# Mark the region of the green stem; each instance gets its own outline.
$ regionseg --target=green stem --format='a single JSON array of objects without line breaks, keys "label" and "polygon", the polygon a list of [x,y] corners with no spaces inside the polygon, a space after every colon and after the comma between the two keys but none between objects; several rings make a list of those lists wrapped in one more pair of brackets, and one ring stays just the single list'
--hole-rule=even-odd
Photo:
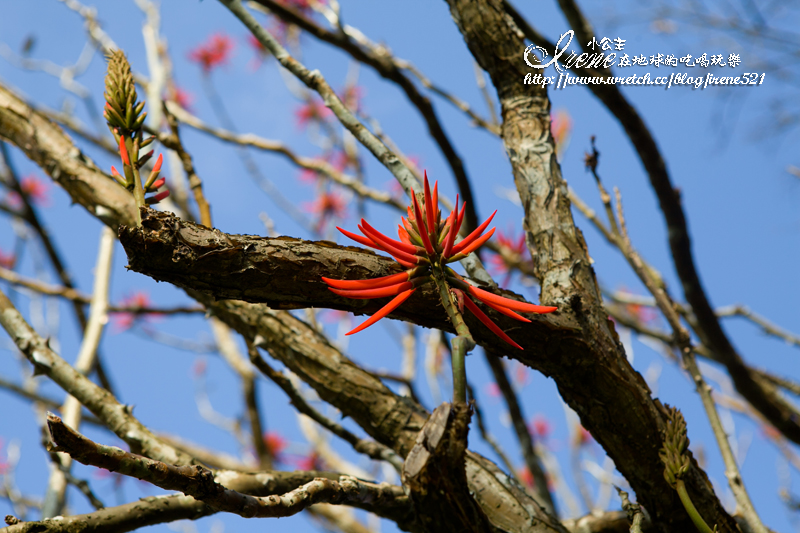
[{"label": "green stem", "polygon": [[678,479],[675,487],[678,493],[680,499],[690,517],[697,528],[702,533],[716,533],[706,523],[695,507],[689,496],[684,483],[682,479]]},{"label": "green stem", "polygon": [[456,331],[457,335],[451,343],[453,382],[453,403],[460,402],[466,403],[467,399],[465,359],[467,353],[475,347],[475,343],[446,281],[444,272],[438,263],[432,266],[433,279],[440,293],[440,299]]},{"label": "green stem", "polygon": [[[139,166],[138,162],[139,156],[139,150],[142,134],[140,129],[138,134],[134,139],[131,147],[128,149],[130,161],[134,177],[134,188],[133,192],[137,208],[136,211],[136,219],[137,227],[141,226],[141,217],[140,208],[146,205],[145,202],[145,196],[139,171]],[[126,145],[128,144],[128,140],[126,140]]]}]

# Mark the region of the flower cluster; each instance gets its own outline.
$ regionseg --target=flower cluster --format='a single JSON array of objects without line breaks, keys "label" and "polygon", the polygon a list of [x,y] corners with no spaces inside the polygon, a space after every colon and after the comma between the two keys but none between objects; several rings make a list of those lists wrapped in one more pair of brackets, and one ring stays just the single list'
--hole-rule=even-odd
[{"label": "flower cluster", "polygon": [[[108,55],[108,70],[105,82],[105,103],[104,116],[113,135],[118,143],[123,172],[119,172],[115,167],[111,167],[112,177],[135,196],[137,207],[155,204],[170,195],[168,190],[157,192],[165,183],[165,178],[159,178],[163,157],[159,155],[148,178],[143,182],[139,173],[140,169],[149,161],[153,154],[152,150],[140,156],[140,150],[151,144],[155,137],[143,137],[143,126],[147,113],[143,111],[146,102],[137,102],[137,94],[129,62],[122,51],[117,50]],[[149,198],[145,198],[146,193],[157,193]]]},{"label": "flower cluster", "polygon": [[216,67],[227,63],[234,46],[233,40],[225,34],[218,33],[211,36],[206,43],[199,45],[189,52],[189,58],[190,60],[199,64],[205,74],[209,73]]},{"label": "flower cluster", "polygon": [[496,212],[460,242],[455,242],[465,214],[466,202],[459,211],[457,196],[456,206],[444,222],[438,206],[438,181],[431,190],[425,173],[424,186],[424,197],[421,203],[414,194],[412,205],[407,208],[408,218],[402,217],[402,226],[398,226],[399,242],[379,232],[363,219],[359,227],[363,236],[338,228],[345,235],[361,244],[390,254],[398,263],[406,268],[405,272],[368,280],[338,280],[322,278],[332,292],[345,297],[357,299],[369,299],[393,296],[394,298],[371,317],[346,335],[360,332],[395,310],[421,286],[433,281],[438,274],[456,298],[461,311],[464,305],[477,318],[493,332],[512,346],[522,349],[481,310],[472,299],[476,299],[497,312],[524,322],[531,321],[516,312],[545,313],[555,311],[556,307],[534,305],[499,296],[470,284],[446,264],[463,259],[490,239],[495,230],[484,233]]}]

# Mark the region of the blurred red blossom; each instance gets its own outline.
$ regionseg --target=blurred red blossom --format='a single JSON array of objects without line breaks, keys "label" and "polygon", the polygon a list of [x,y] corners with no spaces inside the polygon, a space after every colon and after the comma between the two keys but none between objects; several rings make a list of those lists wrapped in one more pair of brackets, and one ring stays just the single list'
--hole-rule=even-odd
[{"label": "blurred red blossom", "polygon": [[334,219],[341,220],[347,218],[347,204],[341,194],[334,192],[321,192],[318,197],[314,202],[308,202],[304,204],[304,208],[316,217],[315,230],[318,233],[322,232],[326,224]]},{"label": "blurred red blossom", "polygon": [[560,161],[569,144],[573,127],[573,121],[569,113],[563,109],[558,109],[553,112],[551,116],[551,130],[555,143],[557,157]]},{"label": "blurred red blossom", "polygon": [[180,87],[176,86],[169,92],[168,99],[174,102],[184,109],[191,111],[192,105],[195,99],[192,93]]},{"label": "blurred red blossom", "polygon": [[[138,322],[144,322],[154,320],[155,314],[128,312],[117,312],[111,311],[112,319],[117,333],[125,331],[131,328]],[[149,294],[143,291],[135,291],[124,297],[119,303],[117,307],[130,307],[142,309],[149,308],[152,304]]]},{"label": "blurred red blossom", "polygon": [[230,57],[234,44],[232,39],[226,35],[221,33],[217,33],[210,36],[208,40],[190,51],[189,56],[190,60],[199,64],[205,73],[209,73],[216,67],[227,63]]},{"label": "blurred red blossom", "polygon": [[353,113],[358,113],[361,109],[361,101],[365,92],[362,87],[353,84],[345,87],[340,97],[346,108]]},{"label": "blurred red blossom", "polygon": [[489,258],[490,271],[494,276],[505,275],[500,285],[504,288],[507,287],[513,273],[512,267],[522,264],[532,262],[529,252],[526,245],[524,232],[517,237],[513,237],[513,230],[510,229],[506,232],[498,231],[496,235],[498,244],[507,251],[507,254],[499,254],[493,253]]},{"label": "blurred red blossom", "polygon": [[326,469],[326,465],[324,461],[317,452],[312,450],[308,455],[300,458],[297,462],[298,469],[306,471],[322,471]]},{"label": "blurred red blossom", "polygon": [[16,263],[16,255],[13,253],[6,253],[0,248],[0,266],[7,269],[13,269]]},{"label": "blurred red blossom", "polygon": [[[625,313],[634,319],[646,325],[656,321],[658,317],[658,313],[654,307],[653,307],[633,302],[629,303],[625,303],[623,306]],[[633,297],[638,296],[634,293],[629,291],[622,287],[619,291],[621,294]]]},{"label": "blurred red blossom", "polygon": [[[51,206],[49,192],[50,186],[49,182],[32,174],[24,177],[20,180],[20,186],[23,193],[33,205],[40,207],[47,207]],[[22,207],[22,201],[19,195],[16,191],[10,191],[7,196],[7,201],[10,206],[16,209]]]},{"label": "blurred red blossom", "polygon": [[283,452],[288,444],[285,438],[277,432],[269,431],[263,434],[263,439],[268,452],[276,463],[283,463],[284,461]]},{"label": "blurred red blossom", "polygon": [[552,430],[551,424],[544,415],[537,414],[529,424],[529,432],[539,439],[543,440],[547,439]]},{"label": "blurred red blossom", "polygon": [[331,115],[331,111],[319,100],[309,98],[306,103],[297,108],[295,112],[296,123],[298,128],[302,129],[306,127],[311,123],[316,123],[324,121],[327,117]]},{"label": "blurred red blossom", "polygon": [[[5,474],[8,470],[10,466],[9,462],[7,460],[7,453],[3,454],[3,450],[5,443],[4,439],[0,436],[0,475]],[[4,460],[1,455],[5,455],[6,457]]]}]

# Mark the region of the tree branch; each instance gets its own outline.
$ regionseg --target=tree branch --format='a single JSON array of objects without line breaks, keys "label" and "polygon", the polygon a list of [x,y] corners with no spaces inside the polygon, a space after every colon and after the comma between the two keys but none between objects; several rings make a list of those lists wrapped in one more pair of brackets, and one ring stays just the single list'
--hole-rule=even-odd
[{"label": "tree branch", "polygon": [[[580,339],[593,343],[588,353],[564,352],[564,356],[549,364],[531,356],[536,349],[519,353],[519,360],[554,377],[562,397],[580,416],[582,424],[604,448],[637,493],[637,497],[665,531],[689,531],[693,526],[677,496],[661,475],[657,451],[661,444],[660,434],[665,426],[663,405],[651,398],[651,392],[642,378],[629,364],[605,311],[583,237],[573,222],[567,188],[556,159],[554,142],[550,130],[550,104],[546,89],[521,83],[526,74],[536,74],[519,56],[525,48],[524,35],[509,16],[503,0],[448,0],[452,15],[475,59],[490,75],[500,100],[503,119],[502,136],[525,213],[524,221],[528,243],[542,290],[542,303],[559,305],[563,319],[581,328]],[[698,495],[695,504],[708,516],[719,517],[721,531],[734,531],[736,526],[717,498],[704,472],[693,464],[688,474]]]},{"label": "tree branch", "polygon": [[410,511],[408,498],[401,487],[365,482],[349,476],[341,476],[338,482],[325,478],[318,478],[282,496],[255,497],[229,489],[216,482],[212,471],[200,466],[175,466],[124,451],[119,448],[97,444],[69,428],[55,415],[49,414],[47,418],[48,427],[57,451],[68,453],[75,460],[84,464],[103,468],[149,482],[166,490],[177,490],[206,503],[216,510],[233,513],[245,517],[282,517],[291,516],[316,503],[325,503],[353,505],[381,516],[390,511],[399,516],[407,515]]}]

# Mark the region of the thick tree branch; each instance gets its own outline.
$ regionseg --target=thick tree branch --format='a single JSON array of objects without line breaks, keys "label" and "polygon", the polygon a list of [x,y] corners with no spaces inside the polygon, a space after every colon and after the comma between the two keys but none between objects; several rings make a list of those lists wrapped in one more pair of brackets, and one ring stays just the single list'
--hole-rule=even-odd
[{"label": "thick tree branch", "polygon": [[[725,333],[703,287],[693,257],[687,220],[682,207],[679,189],[673,186],[666,164],[655,140],[643,119],[617,86],[612,84],[591,84],[587,86],[621,124],[634,147],[647,173],[665,219],[672,258],[683,288],[685,298],[695,313],[697,324],[696,331],[703,344],[709,347],[726,367],[738,392],[788,438],[796,443],[800,443],[800,412],[780,396],[773,385],[752,373]],[[503,6],[527,38],[552,52],[554,46],[536,32],[506,0]],[[574,19],[582,31],[582,47],[591,39],[591,29],[574,1],[561,0],[562,8],[570,19]],[[611,75],[609,71],[593,71],[589,69],[576,69],[587,71],[580,74],[601,77]]]},{"label": "thick tree branch", "polygon": [[[592,346],[582,354],[570,350],[553,368],[554,377],[564,400],[579,414],[582,423],[604,448],[637,493],[638,500],[649,510],[655,521],[664,531],[688,531],[693,527],[675,493],[661,476],[657,454],[665,419],[662,405],[651,398],[650,390],[641,377],[630,365],[602,306],[602,301],[582,235],[573,222],[567,188],[555,158],[555,147],[550,131],[550,104],[545,88],[523,84],[524,76],[536,70],[527,67],[521,56],[525,48],[524,35],[508,15],[503,0],[448,0],[453,17],[475,59],[490,75],[500,100],[503,119],[502,136],[525,212],[525,226],[536,272],[541,284],[543,303],[559,305],[564,317],[582,330],[580,338]],[[734,531],[736,526],[715,495],[707,477],[695,464],[689,470],[698,509],[719,524],[721,531]],[[531,357],[527,349],[519,356],[520,360],[547,373],[550,367]]]}]

